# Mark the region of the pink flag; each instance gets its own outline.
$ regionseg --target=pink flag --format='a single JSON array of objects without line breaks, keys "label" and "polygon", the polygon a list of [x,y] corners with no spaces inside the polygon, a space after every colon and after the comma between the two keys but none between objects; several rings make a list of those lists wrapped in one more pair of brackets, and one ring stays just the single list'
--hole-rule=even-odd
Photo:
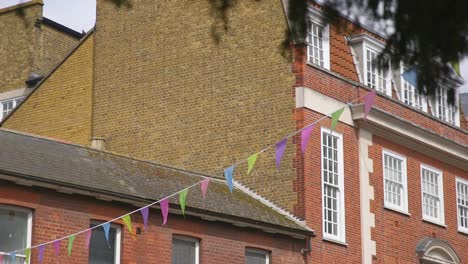
[{"label": "pink flag", "polygon": [[89,247],[91,237],[92,233],[92,229],[90,229],[86,231],[85,238],[85,249],[87,250]]},{"label": "pink flag", "polygon": [[303,130],[302,129],[301,136],[301,149],[303,154],[305,153],[308,143],[310,136],[311,133],[315,126],[315,124],[312,124],[312,125]]},{"label": "pink flag", "polygon": [[53,242],[54,249],[56,257],[58,257],[60,253],[60,244],[61,240],[60,240]]},{"label": "pink flag", "polygon": [[162,200],[161,199],[160,204],[161,210],[163,218],[163,225],[166,225],[167,221],[168,214],[169,208],[169,200],[170,199],[166,198]]},{"label": "pink flag", "polygon": [[3,262],[3,255],[0,254],[0,264],[4,263]]},{"label": "pink flag", "polygon": [[207,178],[201,182],[200,185],[203,198],[203,203],[205,206],[205,203],[207,192],[208,187],[210,180],[211,179]]},{"label": "pink flag", "polygon": [[365,107],[364,116],[364,120],[366,120],[367,115],[370,111],[374,102],[376,95],[376,90],[374,89],[364,96]]},{"label": "pink flag", "polygon": [[148,220],[149,212],[149,207],[145,207],[141,209],[140,212],[142,215],[144,225],[144,229],[146,229]]},{"label": "pink flag", "polygon": [[41,245],[38,249],[39,250],[38,257],[38,262],[41,264],[43,260],[44,251],[45,249],[45,245]]},{"label": "pink flag", "polygon": [[278,170],[280,167],[281,160],[285,150],[287,143],[287,137],[276,144],[276,154],[275,152],[276,160],[276,166]]}]

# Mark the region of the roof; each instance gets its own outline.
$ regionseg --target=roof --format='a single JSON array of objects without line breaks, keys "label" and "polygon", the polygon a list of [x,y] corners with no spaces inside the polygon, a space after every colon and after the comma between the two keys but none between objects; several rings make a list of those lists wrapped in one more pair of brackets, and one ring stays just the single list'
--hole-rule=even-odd
[{"label": "roof", "polygon": [[460,105],[465,118],[468,118],[468,93],[460,93],[459,95]]},{"label": "roof", "polygon": [[[148,203],[159,200],[203,180],[205,176],[179,169],[85,147],[20,133],[12,130],[0,129],[0,148],[9,150],[0,152],[0,180],[11,180],[11,178],[37,183],[44,183],[55,186],[55,190],[59,186],[107,196],[123,198],[127,201],[136,201]],[[230,223],[234,221],[250,224],[256,226],[266,227],[270,230],[280,230],[276,233],[299,234],[303,237],[313,235],[313,231],[297,220],[274,209],[258,199],[238,189],[230,193],[224,181],[214,179],[210,182],[207,198],[204,206],[202,199],[200,188],[191,188],[187,200],[187,213],[195,215],[206,215]],[[178,197],[174,197],[169,200],[175,209],[170,212],[177,212]]]},{"label": "roof", "polygon": [[80,39],[87,34],[83,33],[81,33],[74,30],[63,25],[45,17],[44,16],[41,20],[42,23],[51,27],[57,30],[67,34],[75,38]]}]

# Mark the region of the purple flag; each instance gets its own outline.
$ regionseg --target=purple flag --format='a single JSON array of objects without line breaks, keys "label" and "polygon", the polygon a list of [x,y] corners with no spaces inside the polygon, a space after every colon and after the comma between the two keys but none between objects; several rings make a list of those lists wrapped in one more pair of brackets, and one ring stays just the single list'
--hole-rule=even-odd
[{"label": "purple flag", "polygon": [[58,257],[60,253],[60,244],[61,240],[60,240],[53,242],[54,249],[56,257]]},{"label": "purple flag", "polygon": [[205,207],[205,203],[207,192],[208,187],[210,180],[211,179],[207,178],[201,182],[200,185],[203,198],[203,204]]},{"label": "purple flag", "polygon": [[285,150],[287,143],[288,139],[286,138],[276,144],[276,166],[278,170],[280,167],[281,160]]},{"label": "purple flag", "polygon": [[92,229],[90,229],[86,231],[85,242],[85,249],[87,250],[89,247],[91,237],[92,233]]},{"label": "purple flag", "polygon": [[166,225],[167,221],[168,214],[169,208],[169,200],[170,199],[166,198],[162,200],[161,199],[160,204],[161,210],[163,218],[163,224],[161,225]]},{"label": "purple flag", "polygon": [[38,260],[39,264],[42,264],[43,258],[45,247],[45,245],[41,245],[38,249],[39,250],[38,255]]},{"label": "purple flag", "polygon": [[364,96],[365,108],[364,116],[364,120],[366,120],[367,115],[370,111],[374,102],[376,95],[376,90],[373,90]]},{"label": "purple flag", "polygon": [[144,229],[146,229],[148,220],[149,212],[149,207],[145,207],[141,209],[140,212],[142,215],[144,225]]},{"label": "purple flag", "polygon": [[308,143],[311,133],[315,126],[315,124],[312,124],[312,125],[303,130],[302,129],[301,136],[301,149],[303,154],[305,153]]}]

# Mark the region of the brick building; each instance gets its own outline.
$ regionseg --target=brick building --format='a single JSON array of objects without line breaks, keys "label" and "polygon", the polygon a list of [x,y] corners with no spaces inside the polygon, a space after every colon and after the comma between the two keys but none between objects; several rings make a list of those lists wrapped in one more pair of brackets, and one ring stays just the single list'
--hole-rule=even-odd
[{"label": "brick building", "polygon": [[[326,118],[314,128],[306,153],[302,154],[299,135],[289,141],[280,170],[275,169],[273,151],[262,153],[251,175],[236,169],[235,180],[304,221],[317,235],[312,241],[312,249],[302,261],[306,263],[463,263],[468,261],[468,136],[463,124],[457,95],[455,107],[448,104],[447,89],[456,89],[463,82],[457,75],[448,76],[434,98],[419,94],[401,75],[410,65],[387,69],[373,60],[385,45],[385,39],[375,32],[345,19],[346,29],[324,23],[320,5],[310,4],[310,22],[306,44],[294,46],[293,64],[281,57],[278,47],[283,39],[287,23],[282,1],[240,1],[229,14],[230,28],[217,45],[211,36],[213,11],[208,2],[151,1],[145,0],[134,4],[131,9],[118,8],[108,1],[98,1],[96,29],[85,37],[56,70],[45,77],[30,96],[2,123],[3,127],[59,138],[149,160],[211,175],[279,140],[288,134],[345,107],[336,129],[330,134],[330,119]],[[378,92],[373,108],[364,122],[362,96],[374,88]]]}]

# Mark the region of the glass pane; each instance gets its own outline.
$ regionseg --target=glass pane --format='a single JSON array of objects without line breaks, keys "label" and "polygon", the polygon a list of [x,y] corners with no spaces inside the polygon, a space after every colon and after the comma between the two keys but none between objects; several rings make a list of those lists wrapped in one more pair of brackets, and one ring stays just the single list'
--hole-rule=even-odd
[{"label": "glass pane", "polygon": [[190,241],[174,238],[173,241],[172,264],[195,264],[196,262],[196,242],[194,241]]},{"label": "glass pane", "polygon": [[28,213],[6,208],[0,208],[0,251],[3,252],[10,252],[10,251],[27,247],[27,231]]},{"label": "glass pane", "polygon": [[246,251],[246,264],[267,264],[267,253],[255,252],[250,251]]},{"label": "glass pane", "polygon": [[[89,253],[89,264],[115,264],[116,237],[116,228],[111,226],[109,233],[109,244],[106,239],[104,231],[102,227],[97,227],[99,228],[93,229],[90,242]],[[96,226],[95,224],[92,224],[91,227]]]}]

